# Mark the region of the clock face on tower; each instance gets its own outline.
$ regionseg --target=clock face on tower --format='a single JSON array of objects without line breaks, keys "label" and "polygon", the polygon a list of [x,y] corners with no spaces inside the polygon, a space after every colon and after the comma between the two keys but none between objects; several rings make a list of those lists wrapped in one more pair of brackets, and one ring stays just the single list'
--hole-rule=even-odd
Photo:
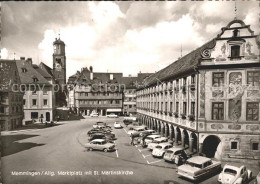
[{"label": "clock face on tower", "polygon": [[59,63],[55,63],[55,68],[57,71],[61,71],[62,68],[60,64]]}]

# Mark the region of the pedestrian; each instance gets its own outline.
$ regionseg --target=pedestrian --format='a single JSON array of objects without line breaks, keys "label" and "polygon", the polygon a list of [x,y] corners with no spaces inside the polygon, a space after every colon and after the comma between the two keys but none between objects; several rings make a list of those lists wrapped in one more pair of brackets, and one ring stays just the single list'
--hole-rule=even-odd
[{"label": "pedestrian", "polygon": [[132,133],[131,136],[131,143],[129,144],[134,145],[134,137]]}]

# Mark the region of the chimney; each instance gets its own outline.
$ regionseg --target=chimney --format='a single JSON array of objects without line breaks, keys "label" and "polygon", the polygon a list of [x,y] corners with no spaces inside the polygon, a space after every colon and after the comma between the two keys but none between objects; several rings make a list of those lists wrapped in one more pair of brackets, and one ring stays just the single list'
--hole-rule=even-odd
[{"label": "chimney", "polygon": [[25,60],[25,57],[20,57],[20,60]]},{"label": "chimney", "polygon": [[113,80],[113,74],[110,74],[110,80]]},{"label": "chimney", "polygon": [[27,58],[26,62],[31,65],[32,65],[32,58]]},{"label": "chimney", "polygon": [[90,71],[92,74],[93,70],[93,67],[91,65],[90,67]]}]

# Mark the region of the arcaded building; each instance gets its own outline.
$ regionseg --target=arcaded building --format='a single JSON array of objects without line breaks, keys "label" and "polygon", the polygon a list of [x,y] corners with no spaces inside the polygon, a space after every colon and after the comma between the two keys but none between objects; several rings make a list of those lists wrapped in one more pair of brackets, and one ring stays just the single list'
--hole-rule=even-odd
[{"label": "arcaded building", "polygon": [[152,75],[145,80],[146,85],[137,90],[137,111],[139,120],[148,126],[174,141],[174,144],[184,146],[189,152],[194,153],[198,152],[209,157],[214,157],[220,160],[253,161],[260,161],[260,93],[259,86],[260,82],[259,37],[243,21],[235,19],[226,26],[222,28],[217,36],[206,44],[184,56],[165,68]]}]

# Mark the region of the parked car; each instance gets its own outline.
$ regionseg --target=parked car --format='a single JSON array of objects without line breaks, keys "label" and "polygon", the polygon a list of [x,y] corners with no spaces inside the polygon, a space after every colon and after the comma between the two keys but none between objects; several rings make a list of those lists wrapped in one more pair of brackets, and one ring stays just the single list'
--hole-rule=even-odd
[{"label": "parked car", "polygon": [[85,144],[85,148],[86,146],[87,150],[91,151],[94,150],[100,150],[105,152],[114,150],[115,148],[115,144],[111,143],[108,143],[106,140],[102,139],[94,139],[96,140],[92,140],[91,142]]},{"label": "parked car", "polygon": [[254,184],[260,184],[260,171],[256,177],[256,183]]},{"label": "parked car", "polygon": [[152,142],[147,145],[147,148],[151,151],[159,144],[165,142],[169,141],[168,140],[168,138],[164,137],[160,137],[155,139],[154,138],[153,142]]},{"label": "parked car", "polygon": [[109,133],[113,132],[109,129],[103,128],[104,129],[99,128],[95,128],[90,130],[89,130],[87,134],[89,135],[87,136],[89,136],[96,133]]},{"label": "parked car", "polygon": [[161,143],[156,146],[153,150],[152,152],[152,156],[157,157],[163,157],[165,153],[166,150],[173,147],[173,145],[169,143],[168,143],[164,142],[166,143]]},{"label": "parked car", "polygon": [[132,116],[128,117],[124,117],[124,120],[135,121],[137,120],[137,118]]},{"label": "parked car", "polygon": [[246,169],[246,167],[244,166],[239,167],[227,164],[226,164],[223,169],[221,173],[219,174],[218,181],[223,184],[241,184],[249,182],[252,178],[252,171]]},{"label": "parked car", "polygon": [[123,122],[124,124],[128,126],[128,125],[132,124],[132,121],[130,120],[124,119]]},{"label": "parked car", "polygon": [[93,126],[93,128],[105,128],[106,127],[106,123],[102,122],[96,122]]},{"label": "parked car", "polygon": [[156,133],[155,130],[147,129],[149,130],[146,130],[140,134],[140,136],[147,135],[155,134]]},{"label": "parked car", "polygon": [[177,165],[181,165],[185,163],[188,158],[188,157],[183,147],[175,147],[171,148],[167,150],[166,151],[163,158],[166,162],[167,161],[175,163]]},{"label": "parked car", "polygon": [[107,114],[107,117],[112,118],[118,118],[118,115],[117,115],[113,113],[109,114]]},{"label": "parked car", "polygon": [[162,137],[160,135],[156,134],[152,135],[150,135],[146,137],[144,141],[146,145],[147,143],[147,145],[152,142],[157,138]]},{"label": "parked car", "polygon": [[181,176],[195,181],[200,179],[213,173],[214,173],[218,172],[221,168],[221,162],[212,160],[212,159],[206,157],[200,156],[194,156],[196,157],[189,158],[184,165],[179,166],[176,170],[177,174]]},{"label": "parked car", "polygon": [[118,129],[123,128],[119,122],[115,122],[114,124],[114,128],[116,129],[120,128]]},{"label": "parked car", "polygon": [[145,131],[145,128],[143,127],[134,127],[136,128],[132,128],[134,129],[127,132],[127,134],[131,136],[131,135],[138,136],[139,136],[141,132]]},{"label": "parked car", "polygon": [[94,112],[89,115],[92,117],[98,117],[99,115],[100,114]]},{"label": "parked car", "polygon": [[96,134],[91,134],[88,139],[90,141],[94,140],[95,139],[106,139],[106,137],[104,133],[94,133]]}]

